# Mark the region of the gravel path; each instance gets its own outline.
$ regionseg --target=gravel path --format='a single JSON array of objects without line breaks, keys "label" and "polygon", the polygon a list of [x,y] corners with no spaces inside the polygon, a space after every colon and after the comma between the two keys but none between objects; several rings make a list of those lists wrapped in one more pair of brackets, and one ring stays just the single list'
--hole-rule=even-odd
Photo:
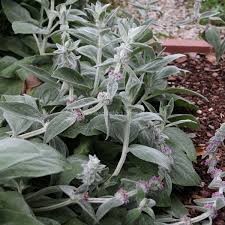
[{"label": "gravel path", "polygon": [[[159,0],[157,4],[158,11],[162,14],[154,12],[149,12],[147,16],[149,18],[155,18],[159,26],[155,26],[154,29],[157,34],[159,33],[162,38],[169,37],[187,39],[199,39],[199,36],[200,32],[204,30],[204,26],[202,26],[195,24],[188,24],[180,26],[176,25],[179,21],[183,21],[190,17],[192,15],[193,11],[193,5],[187,0]],[[136,3],[138,2],[144,5],[146,5],[146,3],[150,0],[133,0],[132,2]],[[132,11],[137,14],[136,10],[133,6],[129,5],[128,7],[129,11]]]}]

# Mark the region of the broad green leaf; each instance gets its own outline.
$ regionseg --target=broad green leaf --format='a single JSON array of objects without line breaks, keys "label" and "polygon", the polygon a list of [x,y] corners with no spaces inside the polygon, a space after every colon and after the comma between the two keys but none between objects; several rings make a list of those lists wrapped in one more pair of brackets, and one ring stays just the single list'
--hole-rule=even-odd
[{"label": "broad green leaf", "polygon": [[16,95],[21,94],[23,86],[23,81],[18,79],[8,79],[0,78],[0,95],[5,94],[13,94],[11,95],[15,94]]},{"label": "broad green leaf", "polygon": [[20,177],[39,177],[48,175],[58,173],[62,171],[66,168],[67,164],[66,160],[61,154],[51,147],[45,144],[33,143],[25,140],[14,138],[6,138],[1,140],[0,141],[0,175],[1,179],[8,179]]},{"label": "broad green leaf", "polygon": [[59,175],[59,179],[58,184],[70,184],[70,183],[75,177],[76,179],[78,175],[82,173],[83,169],[82,164],[85,164],[87,161],[86,157],[77,155],[73,155],[67,158],[69,166],[71,167],[65,170]]},{"label": "broad green leaf", "polygon": [[182,131],[181,129],[174,127],[169,127],[164,130],[164,132],[169,138],[169,142],[174,146],[181,151],[186,153],[188,157],[191,161],[196,161],[197,156],[196,155],[196,151],[192,141],[187,135],[187,134]]},{"label": "broad green leaf", "polygon": [[47,143],[53,138],[59,134],[60,134],[75,123],[76,121],[76,116],[74,113],[70,112],[63,112],[61,113],[53,119],[51,120],[46,129],[46,131],[44,137],[45,142]]},{"label": "broad green leaf", "polygon": [[168,157],[158,150],[147,146],[136,144],[132,144],[134,145],[129,146],[129,150],[132,154],[141,159],[145,161],[146,161],[157,164],[169,170],[171,166],[171,161]]},{"label": "broad green leaf", "polygon": [[8,113],[4,113],[3,115],[13,132],[13,136],[17,136],[17,135],[22,133],[26,131],[26,130],[30,128],[33,122],[25,119],[19,118],[12,113],[6,112]]},{"label": "broad green leaf", "polygon": [[215,51],[218,51],[219,47],[220,49],[221,42],[220,35],[217,29],[218,28],[212,27],[208,27],[210,28],[206,29],[205,33],[205,37],[207,41],[210,44],[214,47]]},{"label": "broad green leaf", "polygon": [[2,7],[5,14],[8,20],[12,23],[15,21],[34,21],[31,17],[29,11],[28,11],[23,7],[15,1],[13,0],[1,0]]},{"label": "broad green leaf", "polygon": [[108,200],[99,206],[99,207],[96,213],[96,216],[98,220],[101,220],[104,216],[105,215],[112,209],[120,206],[123,205],[123,202],[119,199],[115,197],[113,198],[112,198]]},{"label": "broad green leaf", "polygon": [[171,207],[172,215],[177,218],[181,218],[188,214],[188,211],[179,199],[174,195],[170,198],[172,198],[171,203]]},{"label": "broad green leaf", "polygon": [[84,223],[77,218],[72,218],[72,219],[65,223],[64,225],[86,225],[88,224]]},{"label": "broad green leaf", "polygon": [[43,117],[41,113],[35,108],[27,104],[16,102],[0,102],[0,110],[1,108],[4,112],[8,113],[8,112],[12,114],[21,118],[29,120],[38,122],[43,123]]},{"label": "broad green leaf", "polygon": [[[21,65],[26,64],[30,64],[37,63],[39,62],[43,64],[44,63],[48,63],[50,58],[48,57],[50,56],[46,56],[34,55],[36,56],[26,57],[24,58],[15,62],[4,69],[5,70],[0,71],[0,77],[7,78],[15,77],[15,71],[19,69],[20,69]],[[34,75],[36,74],[32,71],[29,71]]]},{"label": "broad green leaf", "polygon": [[94,62],[97,63],[97,53],[98,49],[95,46],[91,45],[86,45],[84,46],[83,46],[77,49],[77,50],[80,54],[85,56],[90,59]]},{"label": "broad green leaf", "polygon": [[51,74],[45,70],[32,65],[19,65],[23,68],[28,71],[33,75],[35,76],[42,81],[45,82],[54,87],[57,87],[57,80],[51,77]]},{"label": "broad green leaf", "polygon": [[195,186],[199,185],[201,180],[200,178],[194,169],[192,164],[190,160],[187,158],[186,154],[180,151],[176,146],[168,144],[173,150],[173,152],[172,156],[174,160],[174,165],[173,163],[172,169],[170,173],[171,178],[173,183],[178,185],[185,186]]},{"label": "broad green leaf", "polygon": [[27,224],[32,225],[44,225],[44,224],[40,222],[36,219],[33,217],[23,213],[20,213],[16,211],[5,209],[0,209],[0,224],[5,225],[10,225],[8,224],[17,225],[23,225]]},{"label": "broad green leaf", "polygon": [[175,114],[171,115],[168,119],[170,122],[174,122],[182,120],[188,120],[193,121],[189,123],[189,122],[184,123],[179,125],[180,128],[180,126],[184,127],[188,127],[194,129],[200,128],[199,127],[199,122],[193,115],[189,114]]},{"label": "broad green leaf", "polygon": [[48,31],[39,27],[38,26],[31,23],[19,21],[16,21],[12,23],[12,27],[15,34],[47,34],[48,32]]},{"label": "broad green leaf", "polygon": [[179,73],[180,73],[181,69],[180,69],[175,66],[167,66],[158,71],[156,75],[157,77],[157,79],[163,79],[169,77],[171,75],[175,75]]},{"label": "broad green leaf", "polygon": [[132,225],[135,224],[135,223],[137,220],[141,215],[141,210],[137,208],[135,208],[130,210],[129,210],[126,216],[126,223],[124,224],[128,225]]},{"label": "broad green leaf", "polygon": [[74,3],[78,1],[79,0],[66,0],[65,4],[68,5],[74,4]]},{"label": "broad green leaf", "polygon": [[37,219],[45,225],[62,225],[60,223],[52,219],[43,217],[38,217]]},{"label": "broad green leaf", "polygon": [[22,195],[17,192],[9,191],[5,192],[0,192],[0,210],[3,209],[11,210],[15,211],[19,213],[23,213],[28,215],[31,216],[33,215],[32,211],[26,203]]},{"label": "broad green leaf", "polygon": [[1,58],[0,61],[0,71],[1,71],[13,63],[17,61],[17,59],[13,57],[9,56],[5,56]]},{"label": "broad green leaf", "polygon": [[65,68],[60,68],[56,70],[52,76],[53,77],[63,81],[69,82],[68,83],[76,86],[77,87],[83,87],[88,88],[89,85],[87,83],[84,78],[78,71],[68,68],[67,68],[63,67]]}]

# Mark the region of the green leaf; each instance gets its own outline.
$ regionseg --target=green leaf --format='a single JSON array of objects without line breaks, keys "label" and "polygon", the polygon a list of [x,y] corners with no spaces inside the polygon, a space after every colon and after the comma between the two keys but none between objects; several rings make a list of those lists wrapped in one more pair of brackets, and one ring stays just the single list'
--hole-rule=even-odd
[{"label": "green leaf", "polygon": [[1,71],[13,63],[17,61],[17,59],[13,57],[9,56],[5,56],[1,58],[0,61],[0,71]]},{"label": "green leaf", "polygon": [[83,222],[76,218],[72,218],[72,219],[65,223],[64,225],[88,225],[84,223]]},{"label": "green leaf", "polygon": [[[15,74],[14,74],[21,66],[21,65],[25,64],[29,64],[38,63],[38,61],[48,63],[50,58],[47,56],[34,55],[36,56],[26,57],[24,58],[15,62],[6,68],[4,70],[0,71],[0,77],[7,78],[15,77]],[[32,73],[34,72],[30,71],[28,72],[32,72]],[[35,75],[34,73],[33,75]]]},{"label": "green leaf", "polygon": [[33,215],[32,211],[26,203],[22,195],[17,192],[9,191],[5,192],[0,192],[0,210],[3,209],[11,210],[15,211],[19,213],[23,213],[28,215],[31,216]]},{"label": "green leaf", "polygon": [[54,220],[49,218],[39,217],[38,216],[38,220],[44,224],[45,225],[62,225],[60,223]]},{"label": "green leaf", "polygon": [[70,183],[75,177],[76,179],[78,175],[82,173],[83,169],[82,164],[84,164],[88,161],[87,160],[85,156],[73,155],[67,158],[70,168],[69,168],[65,170],[59,175],[59,179],[58,184],[70,184]]},{"label": "green leaf", "polygon": [[174,160],[174,164],[173,165],[172,170],[170,173],[171,178],[173,183],[178,185],[185,186],[196,186],[200,184],[201,180],[200,178],[194,169],[192,164],[190,160],[187,158],[186,154],[180,151],[175,145],[171,144],[168,143],[169,147],[173,148],[173,152],[172,156]]},{"label": "green leaf", "polygon": [[204,99],[204,100],[208,102],[208,99],[199,93],[185,88],[167,88],[163,90],[157,90],[154,92],[154,96],[160,95],[166,93],[181,94],[191,95],[200,97]]},{"label": "green leaf", "polygon": [[8,113],[8,112],[13,114],[14,115],[19,117],[25,119],[38,122],[43,123],[43,117],[41,113],[35,108],[27,104],[16,102],[0,102],[0,110],[1,108],[4,112]]},{"label": "green leaf", "polygon": [[137,220],[141,215],[141,210],[139,208],[135,208],[130,210],[129,210],[126,217],[126,223],[124,224],[128,225],[132,225],[135,224],[135,223]]},{"label": "green leaf", "polygon": [[42,81],[47,83],[52,86],[55,87],[57,86],[57,80],[51,77],[51,74],[45,70],[37,67],[36,66],[28,65],[19,65],[23,68],[31,73],[35,76]]},{"label": "green leaf", "polygon": [[8,79],[0,78],[0,95],[5,94],[12,94],[16,95],[21,94],[23,86],[23,81],[18,79]]},{"label": "green leaf", "polygon": [[174,114],[172,115],[167,119],[171,122],[176,122],[182,120],[182,121],[187,120],[192,121],[190,122],[186,122],[179,125],[179,127],[188,127],[194,129],[200,128],[199,127],[199,122],[193,115],[189,114]]},{"label": "green leaf", "polygon": [[175,54],[173,55],[165,56],[165,57],[158,59],[155,60],[139,67],[135,70],[138,72],[155,72],[160,70],[169,63],[185,55],[179,54]]},{"label": "green leaf", "polygon": [[16,136],[24,132],[31,127],[31,126],[33,122],[25,119],[19,118],[12,113],[6,112],[8,113],[4,113],[3,115],[13,132],[13,136]]},{"label": "green leaf", "polygon": [[12,23],[15,21],[34,21],[31,17],[29,12],[23,7],[15,1],[13,0],[1,0],[2,7],[5,14],[8,20]]},{"label": "green leaf", "polygon": [[221,44],[221,40],[220,35],[217,29],[218,28],[212,27],[208,27],[210,28],[206,29],[205,33],[205,37],[208,43],[212,45],[214,48],[216,52],[218,52],[220,48]]},{"label": "green leaf", "polygon": [[61,113],[53,119],[51,120],[46,129],[46,131],[44,137],[45,142],[48,143],[51,139],[60,134],[75,123],[76,121],[76,116],[74,113],[70,112],[63,112]]},{"label": "green leaf", "polygon": [[32,225],[44,225],[44,224],[38,221],[38,220],[31,216],[27,215],[23,213],[18,213],[18,212],[6,209],[0,209],[0,224],[5,225],[9,224],[16,225],[23,225],[27,224]]},{"label": "green leaf", "polygon": [[56,70],[52,76],[53,77],[63,81],[69,82],[68,83],[77,86],[75,87],[80,87],[89,88],[89,85],[84,78],[78,71],[68,68],[67,68],[63,67],[65,68],[60,68]]},{"label": "green leaf", "polygon": [[112,198],[108,200],[99,206],[98,211],[97,209],[96,216],[98,221],[102,219],[104,216],[105,215],[112,209],[120,206],[123,205],[123,202],[119,199],[115,197],[113,198]]},{"label": "green leaf", "polygon": [[157,79],[164,79],[170,76],[171,75],[175,75],[179,73],[180,73],[181,69],[180,69],[175,66],[167,66],[158,71],[156,75],[157,77]]},{"label": "green leaf", "polygon": [[80,54],[85,56],[90,59],[94,62],[97,63],[97,53],[98,49],[95,46],[91,45],[86,45],[84,46],[83,46],[77,49],[77,50]]},{"label": "green leaf", "polygon": [[22,177],[39,177],[48,175],[58,173],[62,171],[66,168],[67,164],[66,160],[61,154],[51,147],[47,145],[38,143],[32,143],[28,141],[20,139],[14,138],[6,138],[1,140],[0,141],[0,175],[1,179],[8,179]]},{"label": "green leaf", "polygon": [[196,155],[196,151],[192,141],[187,135],[187,134],[180,129],[175,127],[165,128],[164,132],[169,138],[169,142],[174,146],[181,151],[187,154],[188,158],[192,161],[196,161],[197,156]]},{"label": "green leaf", "polygon": [[98,101],[97,99],[92,97],[87,97],[89,98],[84,98],[76,101],[70,104],[65,108],[68,109],[79,109],[85,107],[90,106],[99,102]]},{"label": "green leaf", "polygon": [[16,21],[12,23],[12,27],[15,34],[48,34],[48,31],[45,29],[43,29],[39,27],[38,26],[31,23],[19,21]]},{"label": "green leaf", "polygon": [[132,154],[141,159],[145,161],[146,161],[157,164],[169,170],[171,166],[171,161],[168,157],[158,150],[147,146],[136,144],[132,144],[134,145],[129,146],[129,150]]}]

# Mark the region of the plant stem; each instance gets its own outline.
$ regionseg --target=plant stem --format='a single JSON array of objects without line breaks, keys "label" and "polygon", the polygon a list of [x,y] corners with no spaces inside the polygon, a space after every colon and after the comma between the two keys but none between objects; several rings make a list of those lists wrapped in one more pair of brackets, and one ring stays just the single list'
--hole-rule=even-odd
[{"label": "plant stem", "polygon": [[37,130],[32,131],[28,133],[17,136],[20,138],[27,139],[41,134],[45,133],[46,129],[48,124],[47,123],[44,125],[45,126]]},{"label": "plant stem", "polygon": [[131,110],[129,109],[127,109],[127,118],[126,125],[124,133],[124,140],[123,144],[122,153],[121,157],[113,174],[112,173],[112,177],[114,176],[118,176],[126,160],[127,155],[129,151],[129,143],[130,131],[131,115]]},{"label": "plant stem", "polygon": [[92,92],[92,96],[93,94],[94,96],[97,94],[97,90],[99,85],[100,79],[101,69],[98,65],[100,65],[102,62],[102,37],[101,30],[101,26],[99,23],[98,30],[98,45],[97,58],[97,66],[98,66],[96,70],[96,74],[94,84],[94,88]]}]

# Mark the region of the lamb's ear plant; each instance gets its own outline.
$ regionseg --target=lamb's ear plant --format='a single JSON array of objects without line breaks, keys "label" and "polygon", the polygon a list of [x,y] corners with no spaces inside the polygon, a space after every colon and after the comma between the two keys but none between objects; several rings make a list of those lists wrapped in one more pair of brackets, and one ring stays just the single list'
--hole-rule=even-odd
[{"label": "lamb's ear plant", "polygon": [[211,45],[213,46],[216,56],[217,62],[219,63],[223,58],[223,56],[225,52],[225,39],[222,40],[221,37],[220,33],[218,29],[219,28],[217,28],[213,26],[209,26],[211,27],[207,27],[203,35],[204,35],[205,40]]},{"label": "lamb's ear plant", "polygon": [[[191,163],[196,161],[195,149],[191,140],[179,127],[197,127],[197,121],[193,116],[185,114],[173,114],[178,106],[184,105],[193,109],[193,104],[177,94],[193,94],[203,97],[192,91],[179,88],[167,88],[167,76],[178,74],[184,71],[168,64],[183,55],[163,56],[161,51],[156,51],[150,21],[141,24],[134,19],[128,20],[118,15],[118,9],[109,10],[109,6],[98,3],[89,5],[82,11],[75,9],[78,1],[68,0],[64,3],[56,4],[54,0],[38,1],[44,19],[38,26],[35,21],[13,21],[15,32],[31,32],[41,54],[51,53],[49,57],[53,56],[53,61],[45,65],[41,63],[20,63],[15,70],[19,70],[22,75],[28,73],[37,77],[43,83],[28,95],[15,95],[5,94],[1,96],[0,107],[0,224],[62,225],[81,224],[178,224],[196,223],[211,217],[211,208],[200,216],[193,218],[187,218],[187,210],[172,192],[175,187],[200,185],[200,180]],[[176,211],[176,203],[181,207]]]}]

